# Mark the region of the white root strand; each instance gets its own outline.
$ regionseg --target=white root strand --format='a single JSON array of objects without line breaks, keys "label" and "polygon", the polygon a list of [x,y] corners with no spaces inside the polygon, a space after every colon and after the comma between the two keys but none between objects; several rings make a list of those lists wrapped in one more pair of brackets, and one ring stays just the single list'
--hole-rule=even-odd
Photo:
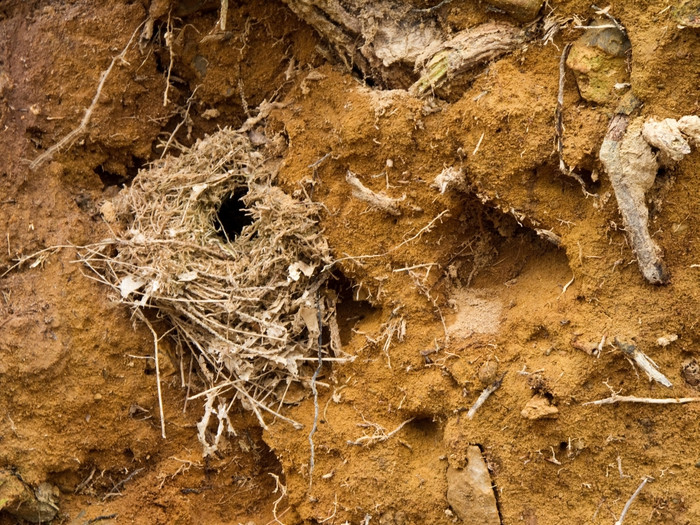
[{"label": "white root strand", "polygon": [[158,398],[161,432],[162,438],[166,440],[165,422],[162,398],[161,382],[160,377],[158,344],[159,338],[156,332],[144,314],[138,309],[139,316],[144,322],[152,333],[154,342],[154,357],[156,373],[156,377]]},{"label": "white root strand", "polygon": [[619,403],[639,403],[665,405],[670,404],[684,404],[694,402],[700,402],[700,398],[696,397],[686,398],[651,398],[631,396],[622,396],[614,394],[607,398],[583,403],[583,406],[590,405],[594,405],[596,406]]},{"label": "white root strand", "polygon": [[477,411],[491,395],[494,392],[501,386],[503,378],[505,375],[504,373],[500,378],[484,389],[467,413],[466,417],[470,420],[472,419]]},{"label": "white root strand", "polygon": [[622,525],[626,515],[628,511],[632,504],[643,488],[650,479],[649,477],[645,477],[642,482],[636,490],[632,495],[625,505],[619,519],[615,523],[615,525]]}]

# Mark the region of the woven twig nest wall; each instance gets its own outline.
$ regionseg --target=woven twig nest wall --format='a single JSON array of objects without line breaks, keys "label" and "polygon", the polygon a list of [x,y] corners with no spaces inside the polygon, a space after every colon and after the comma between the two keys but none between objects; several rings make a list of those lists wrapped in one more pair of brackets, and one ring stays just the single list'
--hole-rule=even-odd
[{"label": "woven twig nest wall", "polygon": [[[327,274],[323,269],[330,261],[330,249],[318,225],[319,206],[307,197],[296,199],[275,186],[276,163],[254,148],[245,132],[225,129],[202,140],[178,156],[168,158],[139,173],[133,183],[102,209],[106,219],[115,224],[114,237],[83,251],[80,257],[117,293],[115,298],[140,311],[152,307],[173,326],[175,338],[192,351],[209,389],[196,395],[205,399],[205,415],[199,426],[199,436],[207,455],[215,450],[228,422],[228,412],[236,400],[256,414],[262,426],[270,415],[297,424],[279,413],[288,391],[294,383],[307,388],[319,358],[341,353],[335,313],[334,294],[323,292]],[[250,219],[233,238],[222,229],[219,214],[223,201],[240,198]],[[212,414],[219,418],[218,431],[208,430]],[[327,342],[320,342],[321,327],[327,327]]]}]

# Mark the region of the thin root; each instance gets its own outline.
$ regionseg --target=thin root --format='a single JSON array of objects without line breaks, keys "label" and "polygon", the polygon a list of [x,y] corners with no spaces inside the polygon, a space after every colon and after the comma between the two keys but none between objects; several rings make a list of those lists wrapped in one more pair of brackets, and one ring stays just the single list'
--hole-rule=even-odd
[{"label": "thin root", "polygon": [[138,25],[132,34],[122,52],[113,58],[108,68],[101,73],[100,80],[96,92],[90,105],[87,109],[78,127],[73,130],[31,162],[29,166],[31,170],[35,170],[51,158],[66,145],[70,146],[79,136],[85,132],[101,95],[103,88],[117,61],[126,62],[124,58],[134,39],[145,23],[145,21]]}]

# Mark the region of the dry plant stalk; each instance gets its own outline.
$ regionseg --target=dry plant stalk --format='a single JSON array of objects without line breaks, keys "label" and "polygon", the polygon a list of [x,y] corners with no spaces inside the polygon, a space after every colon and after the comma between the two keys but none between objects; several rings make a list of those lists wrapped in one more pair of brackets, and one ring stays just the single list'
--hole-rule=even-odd
[{"label": "dry plant stalk", "polygon": [[348,170],[346,176],[346,182],[353,188],[352,195],[357,198],[367,203],[371,206],[394,216],[400,216],[401,214],[398,204],[407,198],[404,194],[402,198],[393,198],[381,193],[377,193],[364,186],[354,173]]},{"label": "dry plant stalk", "polygon": [[506,373],[503,373],[500,378],[499,378],[483,390],[477,399],[468,411],[466,416],[468,420],[472,420],[477,411],[494,392],[501,386],[503,378],[505,377]]},{"label": "dry plant stalk", "polygon": [[220,16],[218,22],[221,31],[226,31],[226,24],[229,4],[229,0],[221,0],[220,5]]},{"label": "dry plant stalk", "polygon": [[629,499],[625,505],[621,514],[619,518],[614,525],[622,525],[629,509],[636,498],[642,490],[648,481],[649,481],[653,478],[648,477],[644,477],[641,483]]},{"label": "dry plant stalk", "polygon": [[622,342],[616,338],[614,341],[615,346],[619,348],[629,360],[641,368],[647,375],[650,381],[656,381],[669,389],[672,385],[672,384],[659,370],[656,364],[645,354],[634,345]]},{"label": "dry plant stalk", "polygon": [[663,405],[668,404],[685,404],[693,402],[700,402],[700,398],[653,398],[630,396],[623,396],[613,393],[610,397],[594,401],[583,403],[583,406],[588,405],[600,406],[601,405],[621,403],[630,403],[653,404]]},{"label": "dry plant stalk", "polygon": [[[292,381],[308,386],[319,351],[324,358],[342,353],[337,336],[318,349],[319,326],[317,300],[321,301],[322,324],[335,327],[335,300],[322,292],[328,274],[322,270],[331,260],[329,247],[318,226],[319,204],[293,198],[274,185],[277,164],[252,146],[246,132],[226,129],[197,142],[190,150],[155,163],[150,170],[140,172],[130,188],[124,189],[112,203],[118,225],[113,238],[84,248],[79,255],[104,283],[112,287],[118,299],[138,312],[152,307],[175,328],[174,335],[193,352],[200,373],[209,388],[189,399],[204,398],[205,414],[197,429],[206,455],[215,452],[224,433],[233,431],[227,414],[236,400],[254,413],[265,428],[264,412],[301,427],[279,413]],[[242,199],[252,220],[235,238],[228,238],[218,225],[218,209],[225,199],[236,198],[244,190]],[[218,429],[210,430],[210,421],[218,421]]]}]

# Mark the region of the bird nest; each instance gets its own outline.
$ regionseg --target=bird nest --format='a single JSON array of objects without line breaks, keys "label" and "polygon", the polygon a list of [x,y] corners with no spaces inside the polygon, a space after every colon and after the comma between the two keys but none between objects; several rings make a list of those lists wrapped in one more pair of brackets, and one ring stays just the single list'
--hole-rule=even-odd
[{"label": "bird nest", "polygon": [[[190,349],[207,388],[193,397],[204,398],[205,414],[197,428],[206,455],[216,450],[223,431],[232,431],[227,414],[236,401],[253,411],[264,428],[271,415],[301,426],[279,413],[290,392],[311,387],[315,369],[327,358],[342,359],[334,296],[325,288],[331,251],[318,225],[320,208],[302,190],[303,198],[292,197],[274,185],[278,163],[253,146],[246,132],[225,129],[203,139],[177,156],[169,157],[138,174],[132,185],[102,207],[104,217],[113,227],[113,237],[82,251],[81,258],[115,293],[115,299],[129,305],[148,323],[144,311],[151,308],[171,325],[177,342]],[[234,234],[225,230],[225,205],[241,201],[245,223]]]}]

